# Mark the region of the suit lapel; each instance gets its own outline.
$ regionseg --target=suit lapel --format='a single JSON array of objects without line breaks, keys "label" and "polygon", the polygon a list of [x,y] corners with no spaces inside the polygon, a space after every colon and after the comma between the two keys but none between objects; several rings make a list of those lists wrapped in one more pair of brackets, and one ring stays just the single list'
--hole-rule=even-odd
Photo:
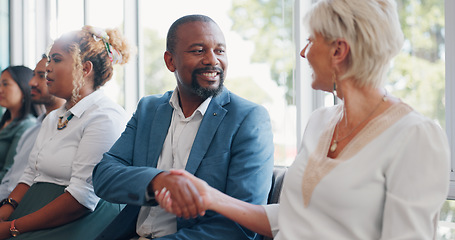
[{"label": "suit lapel", "polygon": [[229,102],[229,91],[225,90],[217,97],[213,98],[205,114],[193,143],[191,151],[188,159],[187,164],[185,169],[192,174],[194,174],[199,166],[208,149],[217,130],[220,124],[227,113],[227,110],[223,106]]},{"label": "suit lapel", "polygon": [[171,121],[172,117],[173,109],[168,102],[163,104],[158,107],[154,116],[150,133],[149,154],[147,160],[147,166],[156,167],[166,137]]}]

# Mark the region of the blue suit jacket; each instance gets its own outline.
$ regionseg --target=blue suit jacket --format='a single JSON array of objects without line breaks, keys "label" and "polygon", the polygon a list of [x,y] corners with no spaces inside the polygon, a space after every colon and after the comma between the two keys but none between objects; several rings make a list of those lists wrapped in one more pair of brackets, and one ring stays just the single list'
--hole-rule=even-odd
[{"label": "blue suit jacket", "polygon": [[[263,107],[241,98],[224,89],[219,95],[213,98],[203,118],[193,144],[185,170],[204,180],[211,186],[231,196],[250,203],[259,204],[265,204],[271,185],[273,166],[273,139],[270,121],[268,113]],[[112,236],[104,236],[104,239],[114,239],[120,236],[120,230],[134,232],[135,225],[139,206],[155,204],[146,201],[145,196],[146,189],[151,180],[162,170],[156,168],[159,156],[170,125],[173,109],[169,103],[172,91],[163,94],[145,97],[139,102],[137,109],[121,136],[109,151],[104,154],[103,158],[93,171],[93,183],[96,194],[109,202],[129,204],[119,222],[114,221],[105,232]],[[230,220],[212,211],[208,211],[205,216],[192,219],[177,218],[177,233],[161,238],[164,239],[252,239],[255,234]]]}]

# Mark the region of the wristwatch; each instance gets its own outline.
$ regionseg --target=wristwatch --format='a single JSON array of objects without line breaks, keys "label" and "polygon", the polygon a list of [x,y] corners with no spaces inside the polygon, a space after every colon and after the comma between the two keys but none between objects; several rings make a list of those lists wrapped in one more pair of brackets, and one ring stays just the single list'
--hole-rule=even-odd
[{"label": "wristwatch", "polygon": [[13,220],[11,223],[10,230],[11,235],[14,237],[18,236],[19,234],[20,236],[20,231],[19,233],[18,229],[16,229],[15,225],[15,221],[17,220]]},{"label": "wristwatch", "polygon": [[8,204],[12,206],[14,210],[15,208],[16,210],[17,205],[18,207],[18,202],[11,198],[7,198],[3,199],[0,203],[0,207],[6,204]]}]

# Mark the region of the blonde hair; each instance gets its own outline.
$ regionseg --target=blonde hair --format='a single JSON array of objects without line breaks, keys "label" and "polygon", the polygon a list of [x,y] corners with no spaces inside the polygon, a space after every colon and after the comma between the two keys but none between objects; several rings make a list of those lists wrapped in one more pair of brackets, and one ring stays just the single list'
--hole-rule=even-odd
[{"label": "blonde hair", "polygon": [[366,86],[375,87],[382,86],[385,82],[387,72],[389,69],[390,61],[400,52],[404,39],[397,12],[395,0],[319,0],[312,8],[304,18],[304,22],[312,34],[319,33],[328,41],[333,41],[337,39],[345,39],[350,46],[350,50],[346,72],[339,79],[353,77],[357,86],[362,87]]},{"label": "blonde hair", "polygon": [[[63,48],[71,55],[74,61],[73,69],[73,85],[72,100],[75,101],[80,97],[79,92],[85,83],[83,77],[83,63],[89,61],[93,63],[94,79],[94,89],[97,89],[103,85],[112,78],[113,72],[113,65],[107,51],[106,46],[103,40],[96,38],[85,26],[82,30],[71,32],[64,35],[55,41],[56,42],[62,43]],[[108,43],[122,55],[122,60],[121,64],[127,63],[130,57],[130,46],[126,40],[118,29],[106,29],[106,33],[109,36]]]}]

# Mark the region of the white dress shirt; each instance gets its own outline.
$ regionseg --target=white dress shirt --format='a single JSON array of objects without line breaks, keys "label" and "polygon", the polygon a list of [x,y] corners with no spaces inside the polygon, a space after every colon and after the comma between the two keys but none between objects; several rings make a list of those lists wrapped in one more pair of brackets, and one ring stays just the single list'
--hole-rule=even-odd
[{"label": "white dress shirt", "polygon": [[447,138],[443,130],[431,120],[414,111],[403,102],[391,107],[382,114],[368,123],[346,146],[336,159],[327,158],[327,154],[335,126],[340,116],[342,106],[338,106],[317,110],[309,120],[298,155],[286,174],[279,205],[264,206],[276,240],[313,239],[388,239],[434,239],[440,208],[445,200],[448,191],[450,155]]},{"label": "white dress shirt", "polygon": [[[162,170],[179,169],[184,169],[186,165],[193,143],[201,122],[209,104],[212,98],[207,99],[194,111],[192,115],[186,119],[179,104],[178,92],[176,88],[172,95],[169,103],[174,109],[170,126],[158,161],[157,168]],[[159,206],[142,206],[138,217],[136,230],[139,236],[154,238],[172,234],[177,231],[177,224],[175,215],[168,213]]]},{"label": "white dress shirt", "polygon": [[[123,108],[108,98],[101,90],[97,90],[81,100],[70,109],[66,111],[65,106],[53,111],[45,118],[30,156],[28,165],[20,181],[30,186],[37,182],[46,182],[66,186],[65,191],[69,192],[80,204],[93,211],[100,199],[94,193],[92,182],[92,172],[94,167],[102,158],[102,154],[110,148],[126,127],[127,115]],[[61,115],[65,120],[70,114],[74,115],[63,130],[57,130],[58,119]]]}]

